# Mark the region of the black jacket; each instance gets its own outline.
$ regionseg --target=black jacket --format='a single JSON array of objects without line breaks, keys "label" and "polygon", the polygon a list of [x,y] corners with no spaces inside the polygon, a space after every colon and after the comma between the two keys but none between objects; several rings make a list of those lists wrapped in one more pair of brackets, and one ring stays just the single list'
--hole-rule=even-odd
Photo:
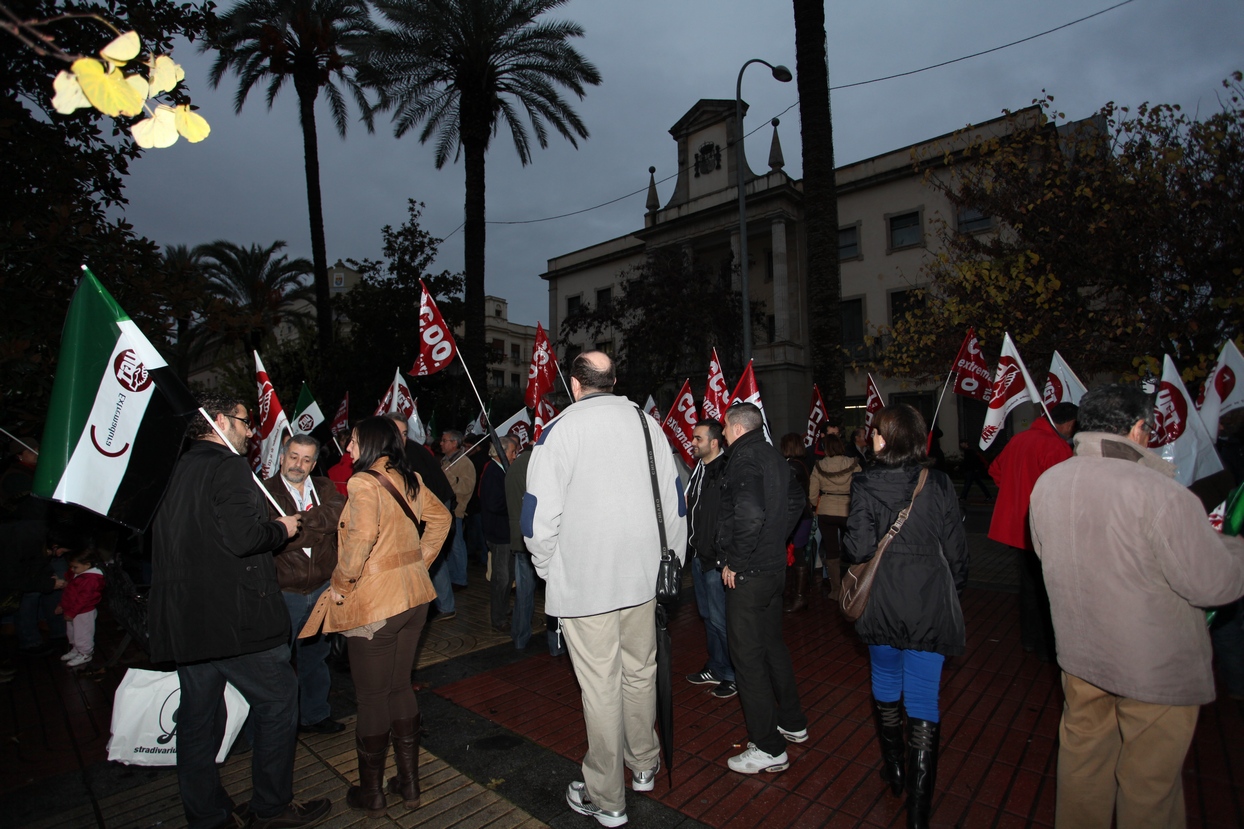
[{"label": "black jacket", "polygon": [[486,542],[492,544],[511,544],[510,524],[506,496],[506,472],[495,459],[489,458],[482,470],[477,485],[477,495],[480,505],[480,513]]},{"label": "black jacket", "polygon": [[806,491],[797,487],[792,469],[779,451],[765,441],[763,430],[757,429],[740,436],[727,450],[721,492],[721,503],[715,538],[719,565],[728,566],[736,572],[783,570],[786,565],[786,541],[799,519],[807,502]]},{"label": "black jacket", "polygon": [[212,441],[194,440],[178,462],[154,521],[153,580],[149,598],[150,657],[156,662],[173,661],[185,663],[257,653],[289,642],[289,615],[277,581],[273,553],[287,541],[284,528],[269,517],[267,501],[250,472],[245,458]]},{"label": "black jacket", "polygon": [[698,463],[692,472],[687,488],[688,550],[690,554],[698,556],[706,567],[710,569],[717,567],[717,556],[714,543],[714,537],[719,515],[721,500],[721,486],[727,464],[724,456],[719,456],[710,464]]},{"label": "black jacket", "polygon": [[[950,479],[941,471],[931,470],[924,488],[916,499],[908,519],[882,557],[865,611],[855,626],[865,644],[957,655],[964,651],[965,631],[958,593],[967,583],[968,557],[957,497]],[[855,564],[872,559],[878,542],[911,499],[921,467],[916,465],[890,467],[878,464],[854,475],[851,488],[851,502],[841,556],[844,563]]]}]

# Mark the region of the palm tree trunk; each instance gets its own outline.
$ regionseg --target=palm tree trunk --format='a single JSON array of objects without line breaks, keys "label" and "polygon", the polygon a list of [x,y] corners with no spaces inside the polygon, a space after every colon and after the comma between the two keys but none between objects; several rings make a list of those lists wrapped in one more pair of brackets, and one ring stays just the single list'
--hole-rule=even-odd
[{"label": "palm tree trunk", "polygon": [[299,100],[299,109],[304,145],[304,162],[310,226],[318,335],[318,344],[322,355],[328,355],[333,343],[333,326],[329,285],[327,271],[326,250],[318,157],[318,144],[314,108],[318,90],[313,81],[306,82],[295,79],[295,85]]},{"label": "palm tree trunk", "polygon": [[486,231],[485,165],[488,131],[485,127],[480,138],[480,130],[463,126],[463,142],[465,169],[464,275],[465,279],[464,303],[465,321],[465,335],[462,344],[463,358],[477,386],[487,385],[484,333],[485,311],[485,242]]},{"label": "palm tree trunk", "polygon": [[841,319],[841,286],[838,251],[838,214],[823,0],[793,0],[796,40],[796,74],[800,102],[802,154],[810,320],[810,333],[814,380],[818,384],[830,416],[841,415],[845,401],[845,377]]}]

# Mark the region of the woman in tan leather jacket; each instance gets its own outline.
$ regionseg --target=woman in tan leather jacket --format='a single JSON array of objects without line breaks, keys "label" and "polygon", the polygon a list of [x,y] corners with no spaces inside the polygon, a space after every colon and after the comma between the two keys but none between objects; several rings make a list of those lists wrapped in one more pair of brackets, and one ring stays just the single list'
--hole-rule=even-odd
[{"label": "woman in tan leather jacket", "polygon": [[[450,514],[406,464],[404,443],[393,421],[372,416],[357,423],[346,451],[354,458],[354,473],[348,483],[348,498],[338,528],[338,561],[329,586],[301,634],[313,635],[322,622],[324,632],[341,631],[348,639],[348,650],[357,699],[356,747],[359,769],[359,785],[348,789],[347,804],[376,818],[386,813],[383,774],[388,743],[392,738],[397,775],[389,781],[388,791],[401,796],[408,810],[419,807],[418,746],[421,718],[411,684],[416,648],[427,617],[427,605],[436,595],[427,572],[439,551],[451,524]],[[424,523],[422,535],[416,522]]]},{"label": "woman in tan leather jacket", "polygon": [[824,455],[815,465],[809,479],[809,499],[816,509],[818,523],[821,534],[821,556],[828,573],[831,601],[838,601],[841,585],[839,530],[845,528],[850,502],[850,491],[852,476],[861,470],[858,460],[846,455],[841,438],[834,434],[825,434],[822,440]]}]

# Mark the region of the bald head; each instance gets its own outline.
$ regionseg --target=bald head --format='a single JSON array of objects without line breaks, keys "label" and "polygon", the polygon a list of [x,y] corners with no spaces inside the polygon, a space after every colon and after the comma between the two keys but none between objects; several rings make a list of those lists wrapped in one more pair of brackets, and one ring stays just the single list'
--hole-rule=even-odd
[{"label": "bald head", "polygon": [[613,362],[608,355],[600,351],[589,351],[578,355],[572,363],[571,374],[573,395],[576,400],[588,394],[612,392],[616,380],[616,376]]}]

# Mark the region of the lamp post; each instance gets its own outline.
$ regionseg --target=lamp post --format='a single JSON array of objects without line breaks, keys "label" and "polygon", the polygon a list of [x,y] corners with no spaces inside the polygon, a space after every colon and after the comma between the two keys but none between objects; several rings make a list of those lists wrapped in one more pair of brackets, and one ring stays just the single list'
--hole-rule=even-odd
[{"label": "lamp post", "polygon": [[738,133],[735,158],[739,213],[740,286],[742,295],[743,317],[743,364],[745,368],[751,358],[752,344],[749,286],[745,183],[745,167],[744,138],[741,87],[744,72],[748,66],[754,63],[760,63],[770,68],[774,78],[780,82],[790,82],[793,76],[789,69],[782,65],[775,66],[761,59],[750,59],[741,66],[736,84],[736,122]]}]

